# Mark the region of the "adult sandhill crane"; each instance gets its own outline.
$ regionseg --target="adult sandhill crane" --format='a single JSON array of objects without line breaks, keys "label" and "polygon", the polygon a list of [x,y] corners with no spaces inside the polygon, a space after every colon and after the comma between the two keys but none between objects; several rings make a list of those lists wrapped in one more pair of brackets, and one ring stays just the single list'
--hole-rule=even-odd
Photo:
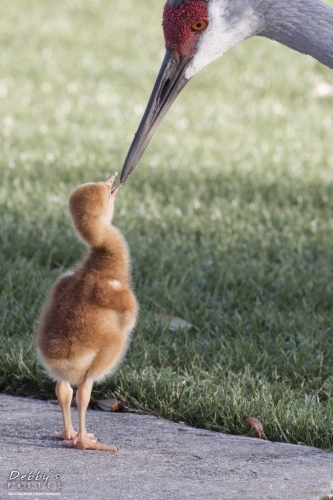
[{"label": "adult sandhill crane", "polygon": [[166,54],[146,110],[127,156],[121,175],[121,182],[125,181],[138,162],[159,124],[178,95],[192,77],[205,66],[241,42],[253,36],[263,36],[277,41],[299,52],[310,55],[325,65],[333,69],[333,9],[319,0],[168,0],[164,8],[163,24],[166,46]]}]

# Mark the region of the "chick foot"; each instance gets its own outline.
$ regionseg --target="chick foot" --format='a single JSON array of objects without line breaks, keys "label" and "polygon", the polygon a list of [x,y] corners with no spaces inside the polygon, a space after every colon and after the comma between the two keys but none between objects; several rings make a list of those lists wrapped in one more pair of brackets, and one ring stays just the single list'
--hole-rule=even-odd
[{"label": "chick foot", "polygon": [[[64,429],[60,432],[55,432],[54,431],[53,436],[60,440],[74,440],[78,433],[75,431],[73,427],[69,427],[69,428]],[[96,437],[92,433],[88,433],[87,436],[91,439],[98,441]]]},{"label": "chick foot", "polygon": [[69,440],[74,439],[77,433],[72,426],[65,428],[60,432],[54,432],[53,435],[55,437],[58,439],[63,440]]},{"label": "chick foot", "polygon": [[119,450],[117,447],[111,445],[111,446],[99,443],[95,437],[91,438],[89,434],[86,434],[85,437],[81,436],[78,432],[77,435],[72,439],[68,440],[64,440],[62,444],[67,447],[85,450],[91,450],[110,451],[114,452]]}]

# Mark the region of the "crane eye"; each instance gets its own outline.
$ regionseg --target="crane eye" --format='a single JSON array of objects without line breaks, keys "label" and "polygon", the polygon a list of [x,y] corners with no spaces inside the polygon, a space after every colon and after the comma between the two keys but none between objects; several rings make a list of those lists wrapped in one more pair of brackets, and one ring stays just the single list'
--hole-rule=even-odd
[{"label": "crane eye", "polygon": [[197,32],[203,31],[208,25],[208,21],[204,19],[197,21],[193,23],[191,27],[192,31]]}]

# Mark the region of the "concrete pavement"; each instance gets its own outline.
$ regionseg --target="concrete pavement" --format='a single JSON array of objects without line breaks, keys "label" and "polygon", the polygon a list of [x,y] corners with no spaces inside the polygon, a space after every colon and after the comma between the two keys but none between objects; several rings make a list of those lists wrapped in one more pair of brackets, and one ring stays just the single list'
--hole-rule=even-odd
[{"label": "concrete pavement", "polygon": [[[244,500],[318,500],[325,496],[329,497],[333,479],[333,454],[312,448],[275,443],[244,437],[238,437],[193,428],[151,416],[123,413],[111,413],[89,410],[87,416],[87,429],[95,433],[103,443],[117,445],[119,449],[118,453],[73,450],[65,448],[52,436],[52,432],[61,428],[61,415],[59,407],[37,400],[0,395],[0,478],[0,499],[7,499],[9,493],[12,498],[28,499],[57,498],[61,500],[131,500],[185,500],[189,499]],[[76,409],[72,409],[76,427],[78,422]],[[38,472],[37,480],[27,481],[29,474],[35,478]]]}]

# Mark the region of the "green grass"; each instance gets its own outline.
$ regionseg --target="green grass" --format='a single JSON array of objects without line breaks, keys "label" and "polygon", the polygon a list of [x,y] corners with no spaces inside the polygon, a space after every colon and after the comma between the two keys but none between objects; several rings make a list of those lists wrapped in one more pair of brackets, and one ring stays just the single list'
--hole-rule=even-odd
[{"label": "green grass", "polygon": [[[94,389],[94,397],[115,394],[135,410],[150,412],[200,427],[240,434],[248,430],[244,419],[252,415],[261,419],[268,439],[307,444],[333,450],[333,376],[332,353],[333,313],[333,99],[312,99],[311,91],[319,81],[333,82],[333,73],[318,63],[263,38],[245,42],[196,76],[178,99],[155,136],[142,161],[117,199],[115,223],[124,233],[132,252],[134,285],[142,309],[128,354],[115,377]],[[39,397],[54,397],[54,386],[36,360],[31,338],[41,306],[55,277],[80,259],[85,250],[72,231],[66,203],[70,192],[81,182],[103,179],[121,166],[147,101],[164,52],[160,21],[163,2],[87,0],[66,2],[2,1],[4,15],[0,17],[0,137],[0,201],[1,343],[0,390]],[[171,332],[154,318],[155,311],[178,315],[194,325],[191,330]]]}]

